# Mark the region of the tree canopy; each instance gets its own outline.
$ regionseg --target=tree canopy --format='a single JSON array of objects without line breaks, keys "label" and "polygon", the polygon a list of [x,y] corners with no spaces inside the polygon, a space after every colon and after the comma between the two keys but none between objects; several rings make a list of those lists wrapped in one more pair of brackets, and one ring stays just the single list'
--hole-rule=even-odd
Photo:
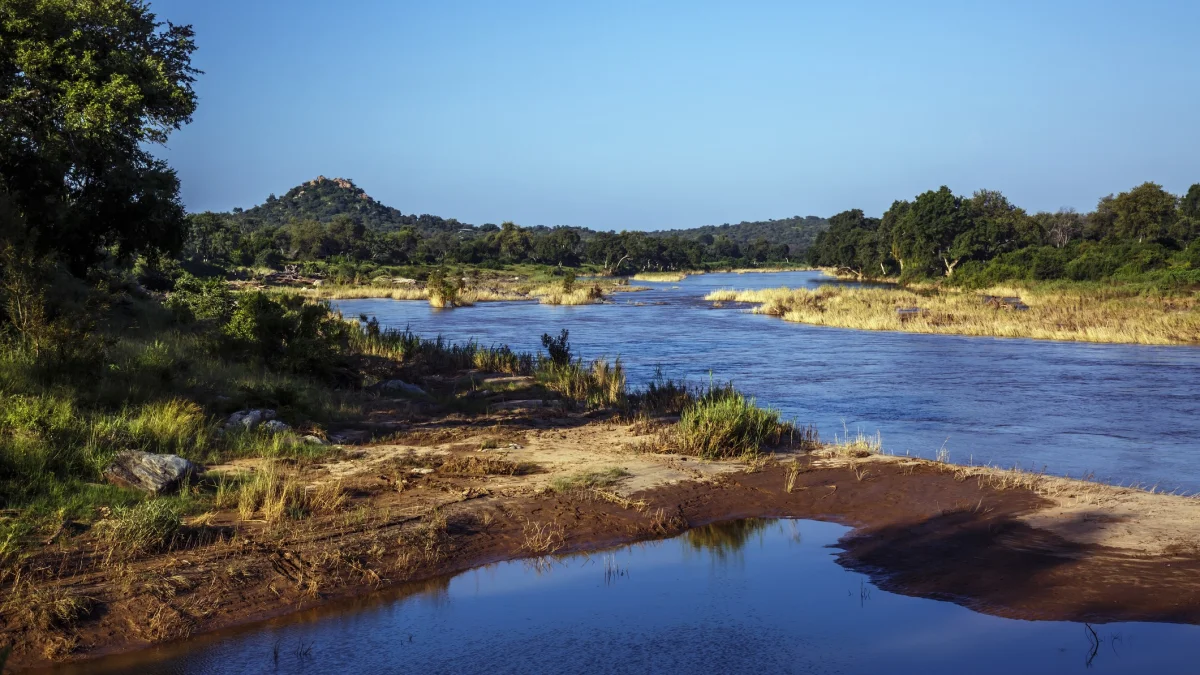
[{"label": "tree canopy", "polygon": [[143,1],[0,0],[0,200],[5,206],[3,239],[25,243],[37,254],[53,254],[79,274],[109,249],[125,255],[144,251],[176,252],[185,238],[184,211],[178,199],[179,182],[173,170],[148,152],[146,145],[164,142],[172,131],[189,122],[196,106],[190,57],[195,48],[192,27],[159,22]]},{"label": "tree canopy", "polygon": [[1182,200],[1153,183],[1145,183],[1125,192],[1100,199],[1094,212],[1084,215],[1068,210],[1030,214],[1013,204],[999,191],[979,190],[969,197],[957,196],[946,186],[917,195],[912,201],[895,201],[881,219],[868,218],[858,209],[831,216],[829,229],[818,235],[809,253],[809,262],[865,277],[899,276],[903,279],[945,277],[961,280],[963,268],[969,271],[966,277],[993,282],[1016,278],[1067,278],[1083,280],[1135,275],[1159,269],[1200,282],[1200,254],[1200,184],[1192,186]]}]

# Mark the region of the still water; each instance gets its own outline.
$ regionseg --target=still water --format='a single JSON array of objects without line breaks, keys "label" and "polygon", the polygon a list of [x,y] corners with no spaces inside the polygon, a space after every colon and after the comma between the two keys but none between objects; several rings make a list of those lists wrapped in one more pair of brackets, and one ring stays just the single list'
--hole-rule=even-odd
[{"label": "still water", "polygon": [[1139,623],[1094,625],[1010,620],[984,615],[950,603],[895,595],[873,587],[865,576],[838,566],[832,544],[848,530],[840,525],[800,520],[739,520],[700,528],[673,539],[585,555],[493,565],[423,585],[243,631],[201,638],[182,646],[166,647],[62,671],[108,675],[197,675],[247,673],[740,673],[972,673],[985,674],[1193,672],[1200,649],[1200,626]]},{"label": "still water", "polygon": [[831,280],[814,271],[771,274],[715,274],[695,276],[674,284],[650,284],[652,291],[616,294],[614,304],[558,307],[526,302],[490,303],[454,310],[434,310],[427,303],[386,300],[348,300],[337,303],[347,316],[372,315],[387,327],[408,327],[425,336],[508,346],[524,351],[538,351],[542,333],[568,328],[576,355],[621,357],[633,385],[645,384],[659,366],[666,376],[699,384],[726,380],[801,423],[816,425],[824,439],[855,432],[880,433],[888,452],[933,457],[943,448],[954,462],[1014,466],[1112,482],[1200,492],[1200,348],[1095,344],[861,331],[794,324],[733,307],[714,309],[702,297],[717,288],[815,287]]}]

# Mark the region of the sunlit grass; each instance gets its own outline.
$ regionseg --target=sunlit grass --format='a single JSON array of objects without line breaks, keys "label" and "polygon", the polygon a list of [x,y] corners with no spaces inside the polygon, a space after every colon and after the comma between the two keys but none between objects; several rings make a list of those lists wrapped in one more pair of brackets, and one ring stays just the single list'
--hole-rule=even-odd
[{"label": "sunlit grass", "polygon": [[[1115,343],[1184,344],[1200,342],[1200,294],[1177,296],[1144,295],[1133,289],[1082,287],[1057,284],[1022,286],[1004,286],[975,291],[933,289],[821,287],[813,290],[782,288],[758,290],[718,290],[705,297],[712,302],[744,302],[759,305],[752,311],[802,323],[859,329]],[[1030,308],[1024,311],[996,308],[985,303],[983,295],[1020,297]],[[901,308],[916,308],[921,310],[907,316],[896,312]]]}]

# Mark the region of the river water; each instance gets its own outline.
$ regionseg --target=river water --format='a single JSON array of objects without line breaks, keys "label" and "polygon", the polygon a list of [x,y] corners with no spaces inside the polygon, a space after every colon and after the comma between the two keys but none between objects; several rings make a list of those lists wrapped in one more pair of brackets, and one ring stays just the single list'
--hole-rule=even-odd
[{"label": "river water", "polygon": [[62,669],[61,674],[128,675],[175,675],[377,673],[812,673],[1035,674],[1193,672],[1200,652],[1200,626],[1139,623],[1092,625],[1011,620],[980,614],[950,603],[897,595],[874,588],[866,577],[838,566],[832,544],[848,530],[840,525],[798,520],[742,520],[703,527],[672,539],[586,555],[503,563],[260,626],[198,638],[190,642]]},{"label": "river water", "polygon": [[815,425],[825,440],[853,432],[880,433],[887,451],[933,458],[942,450],[955,462],[1012,466],[1110,482],[1200,493],[1200,348],[1187,346],[1155,347],[862,331],[802,325],[751,313],[740,307],[713,308],[702,296],[717,288],[813,287],[833,281],[817,272],[698,275],[677,283],[650,283],[651,291],[616,294],[614,304],[560,307],[527,302],[484,303],[468,308],[437,311],[424,302],[369,299],[337,302],[347,316],[373,315],[385,326],[408,327],[425,336],[510,346],[523,352],[540,350],[540,335],[568,329],[576,355],[621,357],[632,385],[645,384],[660,366],[666,376],[699,384],[726,380],[801,423]]}]

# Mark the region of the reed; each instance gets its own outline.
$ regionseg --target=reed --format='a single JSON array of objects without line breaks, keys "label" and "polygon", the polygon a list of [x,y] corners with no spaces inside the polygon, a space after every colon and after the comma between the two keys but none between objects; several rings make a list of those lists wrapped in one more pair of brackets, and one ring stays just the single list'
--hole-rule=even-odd
[{"label": "reed", "polygon": [[[782,288],[744,291],[718,290],[705,297],[712,302],[743,302],[757,304],[753,311],[800,323],[858,329],[1114,343],[1156,344],[1195,344],[1200,342],[1200,293],[1179,296],[1143,295],[1135,289],[1049,284],[1042,285],[993,287],[979,292],[940,288],[851,288],[824,285],[814,290]],[[1021,311],[988,305],[984,296],[1019,296],[1029,309]],[[905,307],[919,310],[909,314],[896,311]]]},{"label": "reed", "polygon": [[643,272],[635,274],[632,278],[636,281],[659,282],[678,282],[683,280],[692,273],[679,271],[681,272]]},{"label": "reed", "polygon": [[568,292],[563,289],[562,285],[553,285],[541,286],[533,289],[529,295],[537,298],[541,304],[558,305],[583,305],[601,303],[604,299],[604,292],[601,286],[597,284],[576,288]]}]

